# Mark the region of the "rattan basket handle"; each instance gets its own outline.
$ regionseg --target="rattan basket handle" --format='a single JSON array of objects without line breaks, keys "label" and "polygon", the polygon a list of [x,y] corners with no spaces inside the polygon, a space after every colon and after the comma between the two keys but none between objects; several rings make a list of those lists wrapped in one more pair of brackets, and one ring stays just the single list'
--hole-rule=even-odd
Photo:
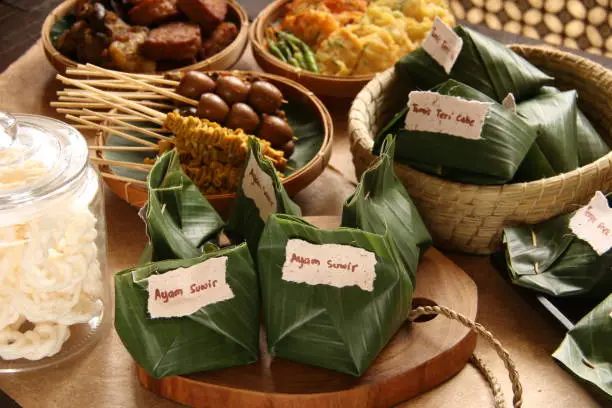
[{"label": "rattan basket handle", "polygon": [[[421,306],[412,310],[409,317],[409,321],[413,321],[419,317],[425,315],[443,315],[450,319],[455,320],[483,337],[493,348],[504,363],[509,375],[512,386],[513,394],[513,407],[518,408],[522,407],[522,388],[517,369],[508,352],[494,336],[480,324],[469,319],[463,315],[443,306]],[[480,358],[475,355],[471,355],[470,361],[482,374],[488,382],[493,393],[495,406],[501,408],[505,407],[504,397],[500,386],[492,373]]]}]

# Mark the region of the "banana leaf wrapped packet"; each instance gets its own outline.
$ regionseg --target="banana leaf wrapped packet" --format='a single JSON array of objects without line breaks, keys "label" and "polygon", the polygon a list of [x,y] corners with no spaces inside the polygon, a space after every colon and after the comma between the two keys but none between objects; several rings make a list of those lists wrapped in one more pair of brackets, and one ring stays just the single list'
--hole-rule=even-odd
[{"label": "banana leaf wrapped packet", "polygon": [[262,155],[260,144],[251,136],[248,142],[248,149],[247,158],[229,219],[226,232],[233,242],[246,241],[254,260],[256,258],[259,239],[264,228],[268,216],[273,213],[279,213],[300,216],[301,212],[299,206],[292,201],[284,188],[274,167],[270,161]]},{"label": "banana leaf wrapped packet", "polygon": [[412,276],[412,282],[416,281],[414,274],[418,268],[418,263],[426,249],[431,245],[431,237],[424,223],[403,184],[397,177],[393,169],[393,160],[395,153],[395,140],[389,135],[383,144],[381,152],[379,156],[362,175],[359,183],[354,193],[345,202],[342,215],[342,226],[355,228],[383,235],[388,231],[390,240],[394,241],[399,253]]},{"label": "banana leaf wrapped packet", "polygon": [[[248,364],[257,361],[259,357],[259,301],[257,275],[246,244],[224,249],[215,249],[196,258],[162,261],[150,263],[120,272],[115,277],[115,328],[123,344],[138,364],[154,378],[191,373]],[[218,299],[188,314],[174,317],[151,318],[150,309],[151,298],[172,305],[174,299],[192,294],[194,290],[211,291],[209,301]],[[163,276],[170,273],[169,280],[173,281],[175,290],[149,292],[149,282],[152,277]],[[190,269],[198,268],[191,284],[182,285],[178,282]]]},{"label": "banana leaf wrapped packet", "polygon": [[609,399],[612,400],[612,348],[609,343],[612,338],[612,294],[610,294],[603,301],[584,317],[569,331],[560,345],[552,356],[564,367],[581,380],[595,387]]},{"label": "banana leaf wrapped packet", "polygon": [[349,228],[341,228],[334,230],[322,230],[299,218],[287,215],[273,215],[269,217],[260,241],[258,263],[263,312],[269,353],[274,356],[359,376],[365,371],[407,318],[410,311],[413,288],[412,275],[400,259],[395,246],[386,236]]},{"label": "banana leaf wrapped packet", "polygon": [[[577,149],[579,162],[579,166],[583,166],[593,162],[610,152],[610,148],[593,126],[587,117],[581,110],[577,108],[577,122],[576,126],[577,136]],[[550,86],[544,86],[539,91],[538,96],[547,95],[556,95],[561,93],[560,89]]]},{"label": "banana leaf wrapped packet", "polygon": [[392,160],[394,146],[393,139],[389,138],[379,159],[364,174],[354,194],[347,200],[343,212],[343,225],[355,228],[342,227],[332,230],[322,230],[297,217],[286,215],[273,215],[269,217],[259,244],[258,263],[263,312],[267,335],[268,349],[271,355],[326,368],[358,376],[362,375],[406,319],[410,311],[418,264],[423,251],[430,243],[430,236],[409,196],[394,174]]},{"label": "banana leaf wrapped packet", "polygon": [[552,83],[553,79],[504,45],[472,29],[458,25],[453,31],[463,40],[463,45],[455,63],[449,74],[421,47],[403,57],[395,66],[395,71],[399,78],[408,83],[414,88],[421,89],[429,89],[450,79],[463,83],[477,90],[500,103],[511,92],[519,102],[536,94],[542,86]]},{"label": "banana leaf wrapped packet", "polygon": [[141,258],[142,262],[172,259],[181,259],[197,257],[202,253],[201,245],[217,236],[225,224],[222,219],[212,206],[200,192],[198,188],[182,170],[178,153],[175,149],[159,157],[147,178],[148,196],[148,201],[141,214],[146,225],[146,229],[150,244]]},{"label": "banana leaf wrapped packet", "polygon": [[256,361],[259,356],[259,294],[256,269],[246,244],[219,249],[213,242],[224,222],[182,171],[176,151],[171,151],[159,158],[149,175],[149,202],[144,212],[150,243],[142,258],[143,264],[118,273],[115,277],[115,328],[123,344],[139,365],[155,378],[246,364]]},{"label": "banana leaf wrapped packet", "polygon": [[[514,112],[507,109],[476,89],[453,80],[449,80],[431,89],[432,92],[469,101],[476,101],[489,104],[489,109],[484,120],[479,139],[470,139],[443,133],[425,131],[401,129],[397,132],[395,159],[426,172],[435,174],[454,181],[471,184],[504,184],[513,179],[517,170],[536,139],[537,131]],[[395,118],[396,123],[389,124],[389,128],[396,127],[400,116]]]},{"label": "banana leaf wrapped packet", "polygon": [[[612,249],[601,255],[597,254],[590,244],[576,236],[570,227],[570,221],[575,212],[563,215],[533,226],[521,226],[504,228],[503,240],[506,245],[506,261],[511,280],[514,284],[553,296],[577,296],[593,298],[599,300],[612,292]],[[607,196],[608,205],[612,204],[612,195]]]}]

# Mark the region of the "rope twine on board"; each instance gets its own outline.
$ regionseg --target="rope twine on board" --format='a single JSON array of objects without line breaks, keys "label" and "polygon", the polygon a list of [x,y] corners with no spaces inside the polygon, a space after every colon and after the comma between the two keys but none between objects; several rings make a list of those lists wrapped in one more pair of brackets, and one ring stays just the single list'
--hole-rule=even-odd
[{"label": "rope twine on board", "polygon": [[[517,369],[508,352],[494,336],[480,324],[469,319],[463,315],[443,306],[420,306],[411,311],[409,317],[409,321],[414,321],[421,316],[428,315],[443,315],[449,319],[458,321],[459,323],[480,335],[487,341],[496,352],[503,362],[508,372],[512,387],[513,395],[513,408],[520,408],[522,405],[522,388]],[[505,408],[505,403],[503,393],[499,384],[490,370],[480,358],[473,354],[470,358],[470,362],[479,370],[488,382],[493,394],[495,407],[498,408]]]}]

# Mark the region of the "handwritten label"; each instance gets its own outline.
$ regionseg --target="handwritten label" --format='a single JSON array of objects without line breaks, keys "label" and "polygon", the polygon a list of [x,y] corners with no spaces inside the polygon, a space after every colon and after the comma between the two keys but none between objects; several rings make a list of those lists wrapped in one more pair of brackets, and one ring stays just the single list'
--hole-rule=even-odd
[{"label": "handwritten label", "polygon": [[151,275],[148,280],[148,310],[151,318],[163,318],[180,317],[193,314],[200,309],[208,305],[233,298],[234,294],[226,281],[226,272],[227,256],[223,257],[213,258],[187,268],[181,268],[159,275]]},{"label": "handwritten label", "polygon": [[266,222],[269,215],[276,212],[277,208],[277,201],[272,178],[259,167],[253,153],[251,153],[248,161],[247,166],[242,183],[242,188],[245,196],[253,200],[259,211],[261,219]]},{"label": "handwritten label", "polygon": [[490,104],[477,101],[470,101],[460,98],[427,91],[412,91],[409,95],[408,106],[409,110],[405,120],[405,129],[411,130],[443,133],[469,139],[481,139],[481,132]]},{"label": "handwritten label", "polygon": [[516,113],[517,106],[516,105],[516,101],[514,96],[512,93],[508,93],[508,95],[503,99],[502,104],[503,107],[511,111]]},{"label": "handwritten label", "polygon": [[290,239],[287,244],[285,254],[286,256],[282,271],[282,280],[313,285],[327,285],[341,287],[356,285],[365,291],[372,291],[375,278],[375,269],[376,261],[375,254],[366,250],[347,245],[331,244],[314,244],[298,239]]},{"label": "handwritten label", "polygon": [[579,209],[570,220],[569,225],[572,232],[579,238],[587,242],[595,251],[599,255],[606,253],[612,246],[612,210],[608,205],[608,201],[602,192],[597,191],[589,204]]},{"label": "handwritten label", "polygon": [[432,29],[424,40],[422,44],[423,49],[437,62],[442,66],[447,74],[449,74],[457,59],[461,51],[463,44],[463,40],[447,25],[437,16],[434,21]]}]

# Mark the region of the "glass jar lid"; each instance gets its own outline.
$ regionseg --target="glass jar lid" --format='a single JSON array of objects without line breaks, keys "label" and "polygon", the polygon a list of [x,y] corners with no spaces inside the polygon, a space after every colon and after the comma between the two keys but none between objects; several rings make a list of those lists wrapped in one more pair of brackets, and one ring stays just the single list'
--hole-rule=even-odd
[{"label": "glass jar lid", "polygon": [[80,133],[74,128],[60,121],[38,115],[20,114],[11,115],[0,111],[0,217],[6,216],[7,212],[22,211],[31,212],[32,207],[36,207],[68,193],[76,188],[77,182],[86,169],[88,154],[87,143]]}]

